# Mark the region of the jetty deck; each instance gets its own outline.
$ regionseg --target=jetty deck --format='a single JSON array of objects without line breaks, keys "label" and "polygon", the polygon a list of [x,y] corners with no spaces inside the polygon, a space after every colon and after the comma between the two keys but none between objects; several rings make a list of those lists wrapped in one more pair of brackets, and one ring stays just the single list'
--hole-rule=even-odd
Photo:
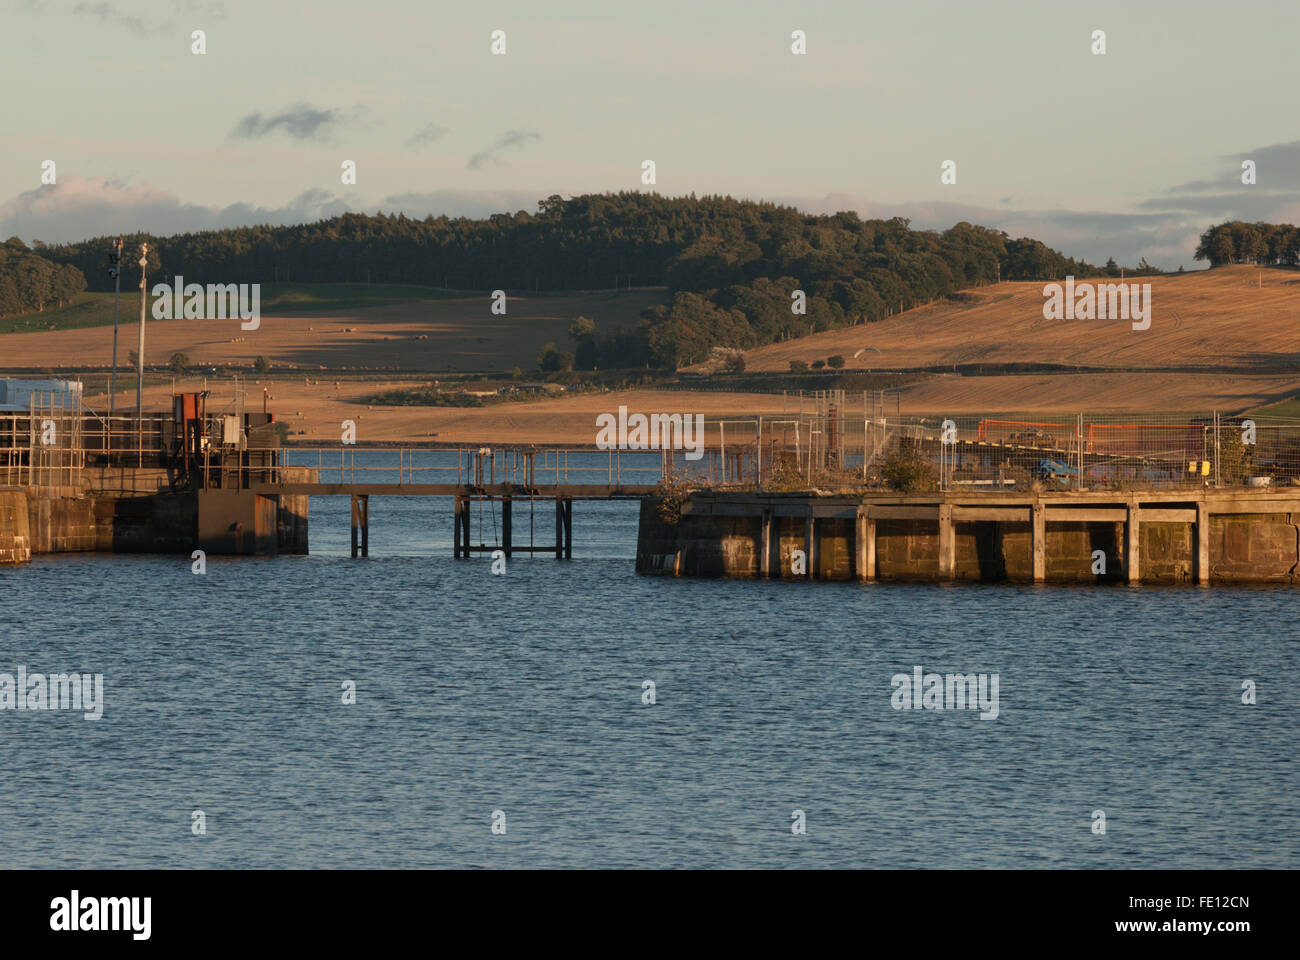
[{"label": "jetty deck", "polygon": [[1216,488],[1115,491],[940,492],[919,494],[864,493],[823,495],[698,491],[667,512],[658,497],[643,501],[637,563],[638,572],[684,576],[722,576],[830,579],[994,580],[1096,582],[1300,582],[1300,486],[1271,489]]}]

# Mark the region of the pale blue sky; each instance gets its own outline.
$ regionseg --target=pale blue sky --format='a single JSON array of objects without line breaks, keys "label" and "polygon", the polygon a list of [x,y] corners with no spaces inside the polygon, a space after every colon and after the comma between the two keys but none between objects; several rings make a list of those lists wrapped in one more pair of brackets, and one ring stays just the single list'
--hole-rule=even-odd
[{"label": "pale blue sky", "polygon": [[[0,62],[9,95],[0,106],[0,234],[52,242],[139,228],[167,232],[258,221],[295,222],[348,209],[471,214],[527,208],[546,195],[640,188],[640,162],[655,159],[660,193],[721,193],[786,201],[816,213],[850,208],[868,216],[909,215],[917,226],[945,228],[961,218],[1037,237],[1075,256],[1191,267],[1196,234],[1226,217],[1300,221],[1300,134],[1296,131],[1294,51],[1300,39],[1300,4],[1280,2],[865,2],[760,0],[475,2],[212,0],[6,0]],[[1258,185],[1240,184],[1240,158],[1258,160]],[[41,186],[41,162],[56,161],[59,184]],[[507,55],[490,54],[492,30],[506,30]],[[957,185],[939,183],[943,160],[957,161]],[[207,55],[190,53],[193,29],[207,31]],[[807,31],[807,56],[789,51],[794,29]],[[1090,53],[1092,30],[1106,30],[1107,55]],[[357,185],[339,182],[344,159],[357,162]]]}]

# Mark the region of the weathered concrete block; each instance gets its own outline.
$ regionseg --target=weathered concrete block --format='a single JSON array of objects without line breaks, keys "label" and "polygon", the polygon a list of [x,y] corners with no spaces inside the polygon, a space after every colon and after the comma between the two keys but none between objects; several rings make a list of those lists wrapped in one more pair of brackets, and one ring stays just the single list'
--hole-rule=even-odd
[{"label": "weathered concrete block", "polygon": [[0,490],[0,564],[15,564],[29,562],[32,555],[28,498],[22,490]]}]

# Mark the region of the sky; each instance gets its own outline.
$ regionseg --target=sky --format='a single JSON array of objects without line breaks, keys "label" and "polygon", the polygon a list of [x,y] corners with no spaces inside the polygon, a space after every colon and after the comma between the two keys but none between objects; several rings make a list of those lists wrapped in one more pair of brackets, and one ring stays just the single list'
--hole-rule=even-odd
[{"label": "sky", "polygon": [[[1300,35],[1300,5],[1290,0],[1091,2],[784,0],[476,0],[0,0],[0,209],[0,236],[59,243],[140,229],[162,234],[258,223],[298,223],[352,210],[477,216],[534,209],[542,197],[622,190],[718,194],[788,203],[813,214],[853,210],[866,217],[908,216],[915,227],[945,229],[962,219],[1041,240],[1073,257],[1191,269],[1198,235],[1227,218],[1300,223],[1300,128],[1293,62]],[[1255,161],[1257,183],[1242,184],[1242,160]],[[641,183],[644,160],[655,161],[656,184]],[[955,163],[956,183],[941,183],[943,162]],[[342,183],[344,161],[356,163],[356,183]],[[795,30],[805,33],[806,54],[791,52]],[[1095,30],[1105,31],[1105,55],[1093,53]],[[505,54],[493,54],[493,31],[505,34]],[[206,53],[193,53],[195,30],[203,30]]]}]

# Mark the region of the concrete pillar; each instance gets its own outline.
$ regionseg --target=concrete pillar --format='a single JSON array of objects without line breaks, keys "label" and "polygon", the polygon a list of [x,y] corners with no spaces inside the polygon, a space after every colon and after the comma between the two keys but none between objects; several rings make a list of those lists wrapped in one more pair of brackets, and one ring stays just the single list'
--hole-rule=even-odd
[{"label": "concrete pillar", "polygon": [[806,575],[808,579],[813,579],[815,575],[815,559],[814,555],[815,543],[815,530],[814,519],[810,510],[806,518],[804,545],[804,550],[806,566]]},{"label": "concrete pillar", "polygon": [[764,578],[770,577],[771,572],[772,512],[769,508],[762,511],[761,522],[760,551],[760,575]]},{"label": "concrete pillar", "polygon": [[351,499],[351,555],[354,559],[359,556],[364,558],[368,556],[368,495],[362,494],[352,494]]},{"label": "concrete pillar", "polygon": [[0,491],[0,564],[14,564],[30,562],[32,554],[30,531],[29,501],[27,494],[21,490]]},{"label": "concrete pillar", "polygon": [[867,565],[867,526],[868,522],[865,505],[860,505],[857,509],[855,521],[855,570],[858,581],[866,581],[870,576]]},{"label": "concrete pillar", "polygon": [[1208,585],[1210,581],[1210,518],[1208,504],[1203,499],[1197,504],[1195,580],[1198,585]]},{"label": "concrete pillar", "polygon": [[939,505],[939,579],[952,579],[955,571],[955,536],[952,515],[952,503],[944,502]]},{"label": "concrete pillar", "polygon": [[1126,558],[1127,580],[1131,584],[1140,582],[1140,535],[1138,513],[1138,503],[1136,499],[1130,499],[1127,505],[1126,536]]},{"label": "concrete pillar", "polygon": [[502,546],[504,555],[508,559],[512,558],[512,498],[507,496],[502,498]]},{"label": "concrete pillar", "polygon": [[874,581],[877,576],[877,520],[868,512],[866,520],[866,536],[865,575],[867,580]]},{"label": "concrete pillar", "polygon": [[350,552],[352,558],[357,558],[359,554],[359,508],[357,495],[353,494],[350,499],[350,522],[351,526],[350,541]]},{"label": "concrete pillar", "polygon": [[1032,532],[1032,574],[1034,583],[1041,583],[1045,581],[1046,569],[1046,545],[1045,508],[1041,501],[1036,499],[1031,506]]}]

